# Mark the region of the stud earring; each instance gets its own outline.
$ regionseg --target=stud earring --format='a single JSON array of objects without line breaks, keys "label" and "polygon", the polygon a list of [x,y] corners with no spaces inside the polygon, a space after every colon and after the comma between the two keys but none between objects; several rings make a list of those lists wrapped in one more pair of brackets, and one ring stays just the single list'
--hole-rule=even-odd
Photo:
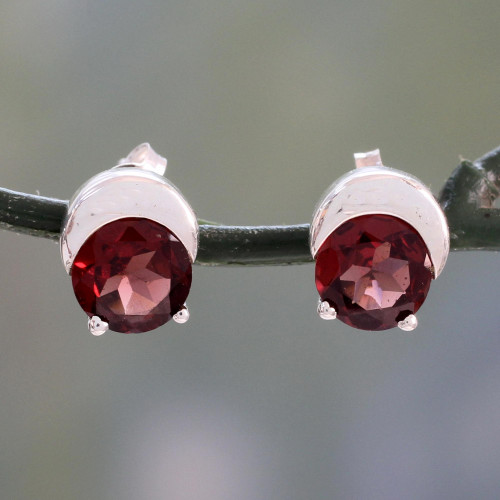
[{"label": "stud earring", "polygon": [[67,273],[71,275],[73,288],[77,301],[89,317],[88,328],[95,335],[100,335],[108,329],[124,333],[136,333],[150,331],[173,319],[182,324],[190,317],[185,301],[189,293],[192,277],[192,264],[195,260],[198,246],[198,224],[193,210],[177,189],[163,176],[168,162],[145,143],[138,146],[116,166],[93,177],[76,192],[70,203],[61,234],[60,243],[61,257]]},{"label": "stud earring", "polygon": [[319,296],[318,313],[322,319],[338,319],[355,328],[366,330],[385,330],[396,326],[408,332],[417,326],[416,313],[426,298],[432,279],[437,278],[444,268],[449,251],[449,232],[445,216],[429,189],[411,175],[382,165],[379,149],[371,152],[355,154],[356,170],[347,173],[332,185],[315,210],[310,231],[310,251],[316,261],[315,280]]}]

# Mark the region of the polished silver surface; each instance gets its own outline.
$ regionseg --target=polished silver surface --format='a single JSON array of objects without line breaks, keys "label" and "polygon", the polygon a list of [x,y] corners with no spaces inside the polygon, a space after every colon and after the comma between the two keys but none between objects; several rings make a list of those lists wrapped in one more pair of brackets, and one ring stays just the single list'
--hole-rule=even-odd
[{"label": "polished silver surface", "polygon": [[182,324],[186,323],[189,319],[190,317],[190,313],[185,303],[183,307],[177,313],[173,315],[173,320],[178,323]]},{"label": "polished silver surface", "polygon": [[398,326],[401,330],[406,331],[411,331],[415,330],[418,325],[418,320],[416,316],[412,314],[410,314],[403,320],[398,322]]},{"label": "polished silver surface", "polygon": [[310,247],[313,258],[329,235],[343,223],[354,217],[371,214],[385,214],[400,218],[408,223],[419,232],[428,249],[433,266],[434,277],[438,277],[445,265],[449,251],[449,232],[447,222],[442,210],[429,189],[420,181],[407,173],[380,165],[366,166],[366,158],[376,162],[380,157],[378,152],[370,152],[363,158],[356,154],[356,162],[362,167],[347,173],[332,184],[318,205],[313,216],[310,233]]},{"label": "polished silver surface", "polygon": [[103,335],[109,328],[109,324],[106,322],[102,320],[97,316],[94,316],[88,319],[88,328],[92,335],[97,336]]},{"label": "polished silver surface", "polygon": [[[85,240],[98,229],[108,223],[125,217],[143,217],[157,222],[168,228],[181,242],[186,248],[192,262],[195,260],[198,246],[198,224],[193,210],[174,185],[157,173],[166,167],[166,160],[155,153],[149,145],[143,144],[133,150],[129,156],[118,166],[94,176],[79,189],[71,200],[61,235],[60,242],[61,257],[66,270],[69,275],[75,257]],[[134,164],[128,163],[135,159],[140,163]]]},{"label": "polished silver surface", "polygon": [[330,305],[327,301],[323,301],[322,302],[320,298],[318,304],[317,308],[317,312],[320,317],[325,320],[331,320],[336,319],[337,315],[337,314],[336,310],[332,307]]}]

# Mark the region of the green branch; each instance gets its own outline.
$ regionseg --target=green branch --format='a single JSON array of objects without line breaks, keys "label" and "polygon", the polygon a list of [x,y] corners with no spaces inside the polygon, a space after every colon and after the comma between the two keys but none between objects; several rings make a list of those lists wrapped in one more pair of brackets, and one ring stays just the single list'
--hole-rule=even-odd
[{"label": "green branch", "polygon": [[[453,172],[440,193],[439,201],[447,216],[450,228],[452,250],[500,250],[500,209],[493,206],[500,194],[500,147],[474,162],[464,160]],[[309,224],[285,226],[226,226],[200,220],[200,239],[197,263],[209,265],[284,265],[311,262],[308,243]],[[0,187],[0,228],[20,233],[54,240],[58,239],[62,222],[69,202],[60,200],[16,192]]]}]

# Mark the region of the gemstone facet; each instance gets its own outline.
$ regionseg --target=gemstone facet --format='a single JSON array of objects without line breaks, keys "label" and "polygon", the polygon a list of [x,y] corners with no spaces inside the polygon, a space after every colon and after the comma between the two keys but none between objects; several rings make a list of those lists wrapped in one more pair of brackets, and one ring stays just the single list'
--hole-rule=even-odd
[{"label": "gemstone facet", "polygon": [[136,333],[148,331],[161,326],[181,310],[190,290],[192,275],[191,261],[186,249],[170,230],[158,223],[148,219],[134,217],[121,219],[108,223],[93,233],[85,242],[76,255],[71,272],[73,287],[76,297],[82,308],[91,318],[95,316],[108,323],[111,330],[124,333]]},{"label": "gemstone facet", "polygon": [[363,330],[383,330],[395,327],[409,315],[416,313],[426,298],[433,276],[431,263],[426,245],[417,231],[407,223],[393,216],[376,214],[357,217],[349,220],[332,232],[321,246],[316,256],[316,285],[322,301],[326,301],[337,311],[337,318],[349,325]]}]

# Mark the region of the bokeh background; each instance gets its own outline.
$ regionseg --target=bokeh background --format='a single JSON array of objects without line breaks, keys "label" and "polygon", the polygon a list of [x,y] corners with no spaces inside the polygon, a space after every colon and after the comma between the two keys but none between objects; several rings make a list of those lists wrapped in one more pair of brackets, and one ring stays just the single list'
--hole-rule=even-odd
[{"label": "bokeh background", "polygon": [[[364,333],[317,319],[313,265],[272,268],[196,268],[189,302],[192,318],[187,325],[170,324],[149,334],[90,336],[54,243],[3,231],[0,235],[0,496],[5,499],[70,500],[264,500],[500,498],[500,330],[498,316],[499,255],[494,253],[454,253],[419,314],[420,326],[415,332]],[[385,163],[417,175],[437,193],[461,156],[473,159],[500,144],[500,46],[498,1],[294,0],[194,0],[162,1],[2,0],[0,8],[0,186],[66,199],[89,177],[106,168],[146,139],[169,160],[169,178],[180,188],[201,217],[231,224],[306,223],[324,187],[353,166],[351,154],[380,146]]]}]

